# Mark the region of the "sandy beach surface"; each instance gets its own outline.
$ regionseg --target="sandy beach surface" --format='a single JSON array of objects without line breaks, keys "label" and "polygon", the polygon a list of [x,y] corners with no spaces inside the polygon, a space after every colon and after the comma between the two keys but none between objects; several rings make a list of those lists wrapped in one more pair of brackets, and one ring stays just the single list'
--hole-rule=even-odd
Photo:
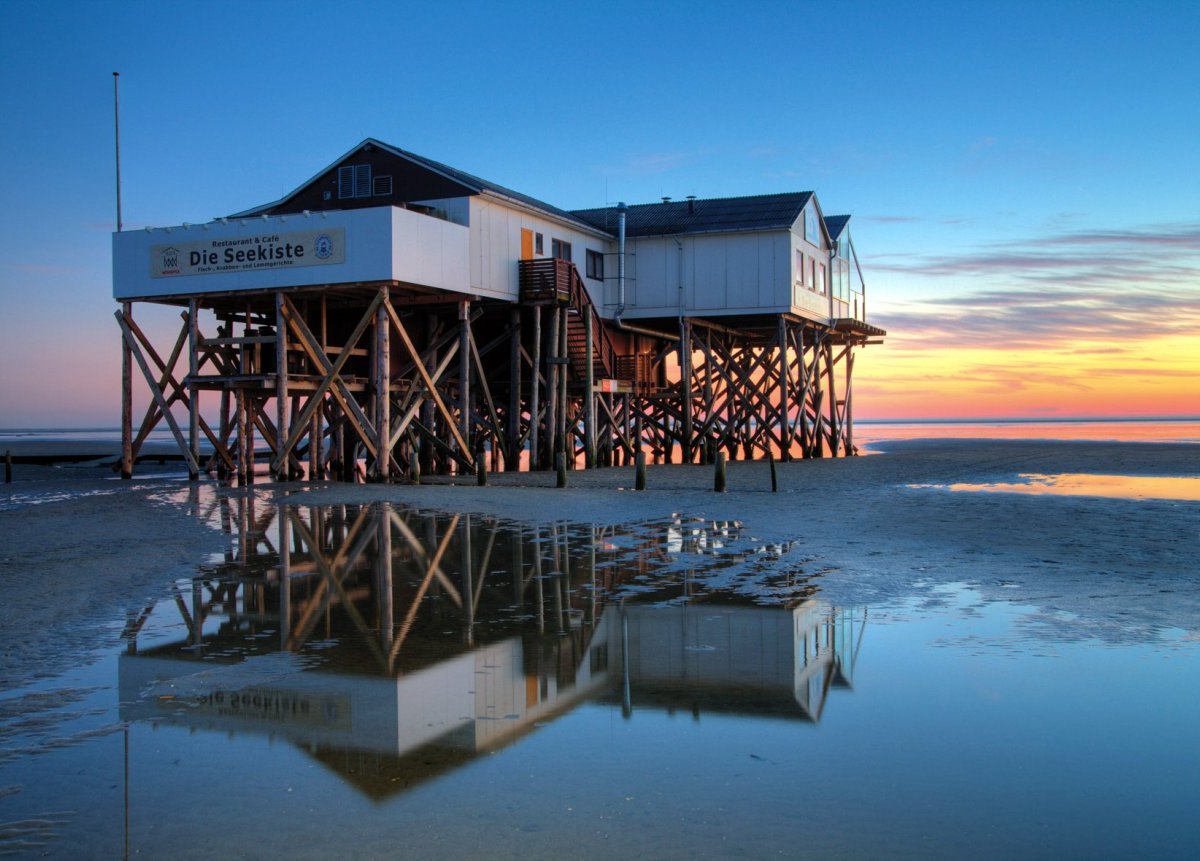
[{"label": "sandy beach surface", "polygon": [[[492,475],[488,487],[476,487],[474,479],[419,486],[255,483],[253,492],[302,504],[387,500],[429,509],[482,513],[525,522],[633,523],[677,515],[742,523],[744,535],[764,541],[792,541],[780,563],[818,573],[822,598],[834,604],[861,604],[925,595],[934,601],[938,585],[967,582],[987,600],[1018,602],[1040,608],[1047,638],[1095,637],[1114,642],[1144,641],[1169,628],[1200,633],[1200,501],[951,491],[954,483],[1013,482],[1021,475],[1079,473],[1194,477],[1200,474],[1199,450],[1193,445],[1045,441],[926,440],[886,443],[879,455],[778,464],[779,491],[772,494],[767,463],[730,463],[727,493],[714,493],[711,466],[650,466],[648,490],[635,493],[631,467],[571,472],[568,489],[556,489],[552,473]],[[0,576],[4,610],[0,618],[0,688],[7,690],[53,674],[118,641],[125,614],[162,595],[167,583],[190,576],[207,555],[224,548],[229,539],[188,512],[185,477],[141,467],[133,482],[116,481],[106,467],[18,467],[13,484],[0,486]],[[223,488],[218,493],[239,494],[245,489]]]}]

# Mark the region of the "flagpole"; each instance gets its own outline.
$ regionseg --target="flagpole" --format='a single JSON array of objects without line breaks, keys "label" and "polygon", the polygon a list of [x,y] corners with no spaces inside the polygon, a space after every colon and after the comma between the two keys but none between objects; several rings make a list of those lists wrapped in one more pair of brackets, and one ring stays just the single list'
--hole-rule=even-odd
[{"label": "flagpole", "polygon": [[117,232],[122,232],[121,197],[120,158],[119,115],[119,72],[113,72],[114,82],[114,118],[115,140],[116,180],[116,226]]}]

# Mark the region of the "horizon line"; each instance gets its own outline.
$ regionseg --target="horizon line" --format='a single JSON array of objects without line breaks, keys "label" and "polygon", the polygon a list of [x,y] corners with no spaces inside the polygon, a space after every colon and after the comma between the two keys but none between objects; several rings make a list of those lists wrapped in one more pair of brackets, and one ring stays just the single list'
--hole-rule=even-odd
[{"label": "horizon line", "polygon": [[[1106,422],[1113,423],[1148,422],[1200,422],[1200,415],[1191,414],[1187,415],[1105,416],[1057,416],[1051,417],[1029,416],[975,417],[904,417],[860,418],[854,419],[854,424],[867,425],[890,424],[1033,424]],[[46,425],[19,427],[0,427],[0,434],[13,433],[29,433],[63,431],[89,431],[120,432],[120,425]]]}]

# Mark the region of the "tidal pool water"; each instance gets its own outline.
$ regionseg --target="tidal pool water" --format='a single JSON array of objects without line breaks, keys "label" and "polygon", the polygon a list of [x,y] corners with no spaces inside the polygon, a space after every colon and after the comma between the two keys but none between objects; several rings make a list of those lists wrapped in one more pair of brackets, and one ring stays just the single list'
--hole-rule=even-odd
[{"label": "tidal pool water", "polygon": [[1015,493],[1039,495],[1088,496],[1124,499],[1146,499],[1192,501],[1200,501],[1200,477],[1188,476],[1154,476],[1087,474],[1079,473],[1057,474],[1028,473],[1018,475],[1018,481],[1011,482],[934,484],[913,486],[954,491]]},{"label": "tidal pool water", "polygon": [[113,623],[123,644],[62,676],[0,695],[0,855],[63,858],[401,858],[1130,857],[1196,857],[1200,850],[1199,644],[1195,632],[1162,629],[1144,642],[1101,642],[1048,621],[1035,599],[987,600],[964,581],[878,606],[835,606],[822,599],[823,569],[792,546],[759,542],[739,524],[678,517],[616,529],[564,524],[522,526],[477,516],[437,514],[384,505],[301,508],[246,492],[195,503],[195,513],[230,532],[229,550]]}]

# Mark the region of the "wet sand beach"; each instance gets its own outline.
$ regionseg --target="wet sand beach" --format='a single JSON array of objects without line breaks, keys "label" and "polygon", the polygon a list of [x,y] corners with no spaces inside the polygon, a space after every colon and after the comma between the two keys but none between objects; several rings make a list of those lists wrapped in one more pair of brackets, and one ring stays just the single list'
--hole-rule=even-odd
[{"label": "wet sand beach", "polygon": [[[729,463],[727,493],[714,493],[711,466],[650,466],[647,491],[635,492],[632,467],[573,472],[562,490],[552,474],[506,474],[413,486],[257,483],[241,488],[189,482],[170,466],[123,483],[100,467],[22,467],[0,494],[0,853],[55,858],[112,857],[120,848],[154,857],[394,857],[399,833],[413,857],[604,858],[638,853],[655,858],[798,857],[1194,857],[1200,843],[1195,821],[1194,683],[1200,662],[1200,500],[1172,498],[1036,494],[952,487],[1038,482],[1063,474],[1195,479],[1200,473],[1195,444],[1047,441],[920,440],[882,443],[876,456],[777,464],[779,492],[773,492],[767,463]],[[565,634],[504,639],[496,620],[480,620],[481,643],[464,642],[443,602],[428,633],[448,635],[445,656],[395,674],[362,665],[321,663],[351,642],[326,632],[296,651],[281,650],[273,630],[238,632],[232,616],[213,615],[197,652],[183,622],[201,569],[234,540],[213,515],[212,500],[249,501],[269,520],[284,505],[319,508],[380,502],[518,523],[612,526],[606,542],[665,540],[663,525],[713,524],[706,534],[756,554],[757,585],[769,584],[772,571],[795,573],[802,589],[781,603],[690,599],[658,608],[611,603],[595,632],[625,619],[645,633],[707,628],[709,639],[681,647],[672,658],[688,672],[748,659],[747,668],[779,663],[780,651],[743,649],[766,631],[782,632],[783,653],[806,658],[781,674],[783,701],[761,712],[762,689],[641,685],[596,692],[535,720],[502,745],[418,746],[402,741],[407,728],[424,726],[423,700],[387,699],[384,738],[321,748],[304,721],[231,722],[179,699],[184,691],[297,691],[328,684],[327,704],[431,680],[457,711],[456,690],[504,687],[508,665],[519,701],[474,721],[489,732],[558,684],[567,697],[574,672],[617,670],[618,647],[596,632],[581,655]],[[848,624],[853,632],[824,676],[807,676],[810,645]],[[711,585],[724,575],[683,546],[659,573],[694,567]],[[126,620],[150,612],[140,643],[121,640]],[[751,625],[739,648],[711,632],[734,623]],[[278,566],[273,527],[258,537],[267,566]],[[275,823],[250,847],[238,835],[267,820]],[[803,786],[805,828],[797,833],[796,797]],[[508,562],[508,549],[494,557],[488,576]],[[140,689],[136,672],[161,680]],[[572,599],[587,604],[585,578]]]},{"label": "wet sand beach", "polygon": [[[1047,441],[926,440],[882,443],[883,455],[777,464],[779,491],[772,494],[767,463],[730,462],[727,493],[713,493],[713,468],[706,466],[650,465],[647,491],[635,493],[632,467],[571,472],[567,490],[556,489],[552,473],[495,474],[483,489],[472,478],[421,485],[272,484],[261,478],[252,490],[309,505],[388,500],[421,508],[481,513],[523,522],[633,523],[678,514],[711,520],[736,521],[761,540],[795,542],[792,555],[823,567],[821,590],[829,601],[859,603],[926,592],[937,583],[971,583],[996,600],[1034,600],[1051,610],[1075,614],[1095,633],[1118,640],[1146,636],[1162,626],[1200,631],[1200,580],[1194,576],[1200,553],[1200,502],[953,491],[944,488],[955,483],[1011,482],[1028,473],[1195,477],[1200,471],[1195,445]],[[0,636],[10,645],[0,663],[0,680],[7,687],[51,671],[97,636],[100,620],[111,620],[171,579],[189,574],[203,556],[223,547],[224,538],[189,515],[182,499],[187,479],[142,467],[132,482],[115,481],[105,466],[21,467],[13,484],[0,487],[0,576],[6,609],[0,621]]]}]

